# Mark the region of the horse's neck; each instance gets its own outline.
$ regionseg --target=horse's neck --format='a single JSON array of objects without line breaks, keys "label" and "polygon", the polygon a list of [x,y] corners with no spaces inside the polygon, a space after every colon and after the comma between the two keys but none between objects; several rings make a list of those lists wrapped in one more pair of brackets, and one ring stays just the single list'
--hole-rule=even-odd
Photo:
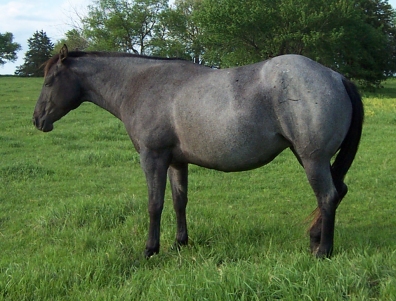
[{"label": "horse's neck", "polygon": [[[86,59],[84,64],[79,64],[78,69],[75,70],[83,84],[84,92],[85,90],[84,100],[91,102],[106,110],[121,120],[121,108],[126,96],[125,90],[126,70],[125,66],[118,67],[107,59],[107,60],[95,60],[90,62]],[[128,73],[128,77],[130,77],[131,73]]]}]

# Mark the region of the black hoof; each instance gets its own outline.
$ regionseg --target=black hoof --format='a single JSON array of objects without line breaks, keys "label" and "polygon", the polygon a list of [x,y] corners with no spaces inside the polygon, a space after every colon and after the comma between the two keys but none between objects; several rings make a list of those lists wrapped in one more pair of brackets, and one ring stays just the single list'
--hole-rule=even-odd
[{"label": "black hoof", "polygon": [[144,255],[147,259],[153,256],[154,255],[159,253],[159,247],[157,248],[146,248],[144,254]]},{"label": "black hoof", "polygon": [[326,250],[322,250],[318,247],[313,253],[316,258],[320,259],[331,258],[332,254],[332,248]]},{"label": "black hoof", "polygon": [[181,247],[184,246],[188,245],[188,240],[186,240],[180,241],[176,240],[173,245],[172,248],[174,250],[180,251]]}]

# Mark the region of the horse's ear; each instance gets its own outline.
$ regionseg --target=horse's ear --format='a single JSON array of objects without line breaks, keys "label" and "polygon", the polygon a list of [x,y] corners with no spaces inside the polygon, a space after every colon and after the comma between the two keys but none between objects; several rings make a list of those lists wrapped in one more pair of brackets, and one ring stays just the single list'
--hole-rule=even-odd
[{"label": "horse's ear", "polygon": [[66,44],[64,44],[61,49],[59,53],[59,62],[61,62],[65,60],[68,56],[68,49]]}]

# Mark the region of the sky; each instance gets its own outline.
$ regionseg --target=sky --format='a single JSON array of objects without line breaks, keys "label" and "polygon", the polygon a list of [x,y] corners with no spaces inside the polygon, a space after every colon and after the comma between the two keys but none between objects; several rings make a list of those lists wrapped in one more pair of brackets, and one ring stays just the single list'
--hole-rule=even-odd
[{"label": "sky", "polygon": [[0,33],[11,32],[14,37],[13,41],[18,43],[22,46],[22,50],[17,53],[19,59],[14,63],[7,62],[4,66],[0,66],[0,74],[14,74],[16,67],[24,64],[24,54],[28,51],[27,40],[32,37],[35,32],[43,30],[53,43],[64,37],[65,32],[71,29],[78,19],[76,12],[83,15],[87,10],[87,6],[94,2],[91,0],[0,0]]},{"label": "sky", "polygon": [[[27,44],[27,40],[32,37],[35,32],[43,30],[54,44],[63,37],[65,33],[78,23],[77,13],[82,16],[87,12],[87,6],[93,3],[93,0],[0,0],[0,33],[11,32],[14,36],[14,42],[18,43],[22,46],[22,50],[17,53],[19,59],[14,63],[8,62],[4,65],[0,67],[0,74],[14,74],[16,67],[22,65],[25,52],[28,50]],[[396,0],[388,0],[389,4],[396,9]]]}]

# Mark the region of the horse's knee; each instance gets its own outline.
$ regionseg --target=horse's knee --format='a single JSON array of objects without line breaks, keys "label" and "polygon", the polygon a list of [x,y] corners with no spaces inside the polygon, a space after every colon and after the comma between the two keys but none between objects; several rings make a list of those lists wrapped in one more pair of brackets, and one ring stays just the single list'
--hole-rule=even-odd
[{"label": "horse's knee", "polygon": [[157,220],[155,219],[160,219],[162,214],[163,208],[163,203],[159,203],[149,202],[148,209],[148,211],[150,218]]}]

